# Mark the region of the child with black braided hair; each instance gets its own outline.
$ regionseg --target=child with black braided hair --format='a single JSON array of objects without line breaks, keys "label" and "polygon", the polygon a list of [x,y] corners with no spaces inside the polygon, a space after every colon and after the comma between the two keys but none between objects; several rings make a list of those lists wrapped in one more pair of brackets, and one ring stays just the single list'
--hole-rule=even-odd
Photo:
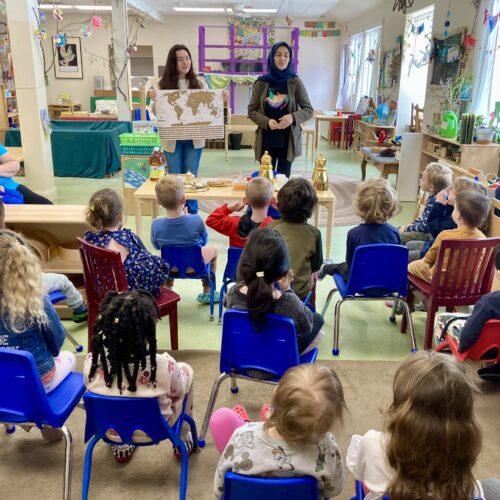
[{"label": "child with black braided hair", "polygon": [[[109,396],[138,397],[158,397],[162,414],[170,425],[174,424],[181,413],[184,397],[188,395],[185,413],[192,414],[192,388],[193,372],[191,367],[184,363],[178,363],[167,352],[157,354],[156,325],[159,318],[159,312],[153,296],[148,291],[140,290],[127,292],[110,292],[101,303],[99,315],[94,325],[93,352],[87,355],[84,366],[85,382],[88,390],[94,393]],[[115,461],[124,462],[130,460],[136,446],[112,446]],[[133,440],[149,439],[141,431],[135,431]],[[188,452],[192,451],[192,441],[186,434],[185,439]]]}]

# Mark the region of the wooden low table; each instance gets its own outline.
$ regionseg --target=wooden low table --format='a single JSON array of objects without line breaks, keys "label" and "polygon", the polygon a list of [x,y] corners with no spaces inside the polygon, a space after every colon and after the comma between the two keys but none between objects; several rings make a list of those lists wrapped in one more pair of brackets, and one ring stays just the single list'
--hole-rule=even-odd
[{"label": "wooden low table", "polygon": [[319,122],[324,121],[332,123],[341,123],[341,147],[344,148],[345,126],[348,119],[350,115],[323,114],[313,115],[315,122],[315,133],[314,148],[316,151],[318,147],[319,137]]},{"label": "wooden low table", "polygon": [[374,165],[381,173],[381,177],[387,179],[389,174],[394,174],[398,175],[399,169],[399,160],[395,157],[384,157],[372,151],[372,149],[368,147],[362,147],[360,151],[362,155],[361,170],[362,181],[364,181],[366,176],[366,167],[367,163]]},{"label": "wooden low table", "polygon": [[[149,202],[151,206],[152,219],[158,217],[158,206],[155,193],[155,182],[148,180],[134,192],[135,207],[136,233],[142,239],[142,203]],[[330,257],[331,247],[331,241],[334,219],[335,197],[330,189],[327,191],[317,192],[318,200],[318,207],[315,213],[315,226],[319,228],[319,221],[320,207],[326,208],[327,212],[326,241],[326,257]],[[240,191],[234,190],[230,187],[210,187],[209,190],[196,193],[185,193],[186,198],[192,200],[218,200],[222,202],[228,202],[241,200],[244,196],[244,191]]]}]

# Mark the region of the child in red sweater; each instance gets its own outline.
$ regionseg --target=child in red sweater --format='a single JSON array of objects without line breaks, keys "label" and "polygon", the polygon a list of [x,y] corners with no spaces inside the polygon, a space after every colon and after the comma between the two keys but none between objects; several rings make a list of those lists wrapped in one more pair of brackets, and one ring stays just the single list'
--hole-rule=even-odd
[{"label": "child in red sweater", "polygon": [[[206,225],[220,233],[229,237],[229,247],[244,247],[247,239],[251,231],[256,228],[262,228],[268,225],[273,219],[268,214],[268,209],[273,196],[273,185],[268,179],[261,177],[256,177],[248,182],[245,191],[245,198],[241,201],[229,204],[226,203],[213,211],[206,220]],[[232,215],[233,212],[239,212],[244,209],[247,204],[251,207],[253,213],[240,216]]]}]

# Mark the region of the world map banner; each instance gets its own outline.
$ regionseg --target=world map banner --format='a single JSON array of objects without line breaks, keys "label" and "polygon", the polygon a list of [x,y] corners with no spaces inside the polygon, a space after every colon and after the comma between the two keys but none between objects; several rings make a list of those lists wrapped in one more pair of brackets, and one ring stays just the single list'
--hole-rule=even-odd
[{"label": "world map banner", "polygon": [[203,90],[165,90],[157,91],[156,104],[156,114],[160,138],[166,140],[213,139],[224,138],[224,104],[222,90]]}]

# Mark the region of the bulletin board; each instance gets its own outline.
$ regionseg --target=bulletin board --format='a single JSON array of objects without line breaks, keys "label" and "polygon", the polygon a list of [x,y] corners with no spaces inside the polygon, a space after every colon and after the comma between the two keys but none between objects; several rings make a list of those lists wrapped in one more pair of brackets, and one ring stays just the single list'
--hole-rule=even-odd
[{"label": "bulletin board", "polygon": [[459,75],[464,51],[463,42],[466,32],[466,28],[461,28],[455,31],[447,37],[442,39],[434,38],[433,45],[433,62],[431,82],[432,85],[441,85],[445,83],[448,78],[454,79]]}]

